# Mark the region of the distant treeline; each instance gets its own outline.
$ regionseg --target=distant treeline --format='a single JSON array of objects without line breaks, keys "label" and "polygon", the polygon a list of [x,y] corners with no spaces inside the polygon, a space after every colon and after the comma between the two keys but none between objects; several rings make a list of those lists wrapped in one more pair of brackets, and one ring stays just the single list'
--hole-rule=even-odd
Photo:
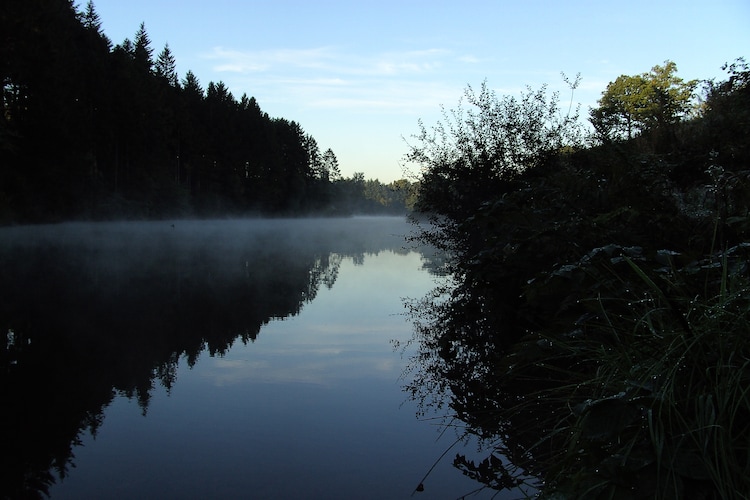
[{"label": "distant treeline", "polygon": [[330,148],[322,152],[314,137],[293,120],[271,117],[261,110],[255,98],[243,95],[238,101],[223,82],[209,82],[205,90],[192,70],[179,79],[174,58],[168,44],[156,55],[143,23],[133,37],[115,46],[104,33],[92,1],[80,12],[70,0],[10,0],[0,14],[0,77],[2,81],[2,118],[0,128],[0,223],[18,223],[83,218],[91,219],[274,214],[381,212],[405,212],[413,203],[415,186],[404,180],[385,185],[376,180],[365,180],[363,173],[342,179],[336,155]]}]

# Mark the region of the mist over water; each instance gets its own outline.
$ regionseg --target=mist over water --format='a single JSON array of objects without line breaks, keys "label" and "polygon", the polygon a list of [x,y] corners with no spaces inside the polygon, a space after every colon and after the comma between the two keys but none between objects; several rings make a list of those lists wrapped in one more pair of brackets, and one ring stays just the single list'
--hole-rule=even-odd
[{"label": "mist over water", "polygon": [[[0,327],[6,334],[2,379],[4,410],[3,435],[5,462],[3,484],[9,495],[50,492],[52,498],[406,498],[451,440],[439,441],[435,428],[417,419],[398,382],[405,363],[390,341],[410,338],[410,326],[402,315],[402,297],[421,297],[434,285],[434,276],[427,271],[441,262],[430,249],[408,247],[409,224],[402,218],[364,218],[80,223],[0,229],[0,260],[3,282],[0,292]],[[475,488],[446,462],[422,498],[456,497]]]},{"label": "mist over water", "polygon": [[386,248],[402,250],[408,246],[404,239],[412,229],[401,217],[352,217],[339,219],[321,218],[270,219],[188,220],[137,222],[132,221],[101,223],[74,222],[50,225],[23,226],[0,228],[0,248],[6,251],[16,248],[48,246],[63,249],[87,249],[103,253],[113,252],[115,256],[124,259],[124,264],[131,264],[133,260],[155,256],[154,251],[165,253],[175,250],[179,252],[199,250],[218,258],[224,252],[247,251],[264,247],[268,250],[297,251],[319,251],[324,249],[341,253],[369,250],[378,251]]}]

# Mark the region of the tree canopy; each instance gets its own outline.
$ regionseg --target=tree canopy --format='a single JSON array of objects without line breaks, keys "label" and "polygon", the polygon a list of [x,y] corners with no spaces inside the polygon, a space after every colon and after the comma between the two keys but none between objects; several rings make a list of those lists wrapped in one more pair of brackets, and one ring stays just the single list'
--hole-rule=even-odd
[{"label": "tree canopy", "polygon": [[599,101],[599,107],[591,111],[591,120],[596,129],[603,137],[632,139],[634,134],[674,124],[687,114],[694,104],[695,91],[699,82],[695,80],[685,81],[676,75],[677,67],[673,61],[665,61],[664,66],[656,65],[648,72],[632,76],[622,75],[608,85]]}]

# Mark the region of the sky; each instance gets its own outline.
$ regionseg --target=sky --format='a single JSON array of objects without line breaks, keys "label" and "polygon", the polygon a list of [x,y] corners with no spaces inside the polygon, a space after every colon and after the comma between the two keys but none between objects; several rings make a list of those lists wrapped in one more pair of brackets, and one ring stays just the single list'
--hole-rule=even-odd
[{"label": "sky", "polygon": [[[180,79],[191,69],[205,90],[209,82],[223,82],[238,100],[244,94],[255,98],[262,110],[271,116],[295,121],[316,140],[322,152],[331,147],[345,178],[362,171],[366,178],[389,182],[406,177],[415,168],[403,161],[421,119],[428,127],[441,120],[441,108],[455,109],[468,85],[477,88],[484,82],[499,95],[519,95],[527,86],[560,92],[560,101],[567,104],[572,96],[560,73],[573,80],[578,72],[582,79],[572,98],[586,116],[607,86],[619,76],[644,73],[667,60],[674,61],[682,79],[727,79],[721,65],[750,55],[750,0],[668,0],[634,0],[613,2],[602,0],[450,0],[329,0],[93,0],[104,32],[115,45],[132,39],[143,21],[156,56],[167,43],[175,58]],[[87,0],[78,0],[81,11]]]}]

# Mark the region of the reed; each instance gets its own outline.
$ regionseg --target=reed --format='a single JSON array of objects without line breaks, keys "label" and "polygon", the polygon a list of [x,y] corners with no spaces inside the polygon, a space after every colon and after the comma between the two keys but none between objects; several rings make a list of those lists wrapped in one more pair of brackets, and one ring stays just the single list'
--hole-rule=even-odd
[{"label": "reed", "polygon": [[[746,247],[740,246],[719,256],[678,269],[653,270],[625,255],[621,261],[628,264],[616,271],[614,265],[606,268],[614,277],[608,288],[582,301],[593,313],[573,335],[540,335],[525,341],[546,342],[554,348],[543,356],[523,358],[523,345],[513,354],[508,375],[515,381],[535,379],[548,385],[502,413],[511,421],[513,412],[529,413],[529,406],[543,400],[547,406],[558,407],[548,420],[526,430],[540,434],[535,447],[547,446],[546,452],[535,454],[536,464],[525,464],[540,472],[545,482],[544,495],[571,498],[749,498],[750,492],[750,284],[747,275]],[[703,287],[703,295],[694,294],[698,283]],[[553,378],[561,383],[549,385]]]}]

